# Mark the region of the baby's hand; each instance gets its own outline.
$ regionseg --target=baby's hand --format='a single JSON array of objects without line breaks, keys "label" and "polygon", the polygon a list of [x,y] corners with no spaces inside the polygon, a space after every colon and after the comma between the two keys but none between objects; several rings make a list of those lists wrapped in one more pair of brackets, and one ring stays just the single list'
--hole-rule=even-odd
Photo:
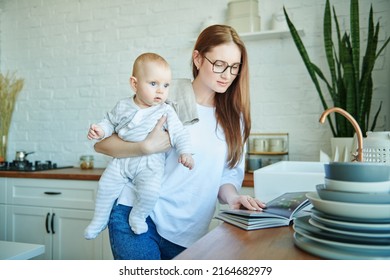
[{"label": "baby's hand", "polygon": [[192,155],[190,154],[181,154],[178,159],[179,163],[183,164],[183,165],[191,170],[192,169],[194,165],[194,161]]},{"label": "baby's hand", "polygon": [[90,140],[95,139],[99,140],[103,138],[104,137],[104,133],[103,129],[99,126],[95,124],[92,124],[89,129],[87,137]]}]

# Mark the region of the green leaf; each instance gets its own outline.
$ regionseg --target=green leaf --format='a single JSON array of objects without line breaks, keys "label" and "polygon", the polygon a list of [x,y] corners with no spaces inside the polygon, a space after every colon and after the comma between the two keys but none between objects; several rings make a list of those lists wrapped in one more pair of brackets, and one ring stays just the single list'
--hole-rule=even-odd
[{"label": "green leaf", "polygon": [[379,108],[377,112],[374,117],[374,119],[372,125],[370,129],[372,131],[374,130],[376,125],[377,119],[381,110],[382,105],[382,101],[381,100]]},{"label": "green leaf", "polygon": [[353,70],[355,77],[354,82],[355,80],[355,84],[354,86],[356,89],[356,93],[358,94],[355,99],[359,100],[359,96],[358,96],[360,92],[359,87],[359,81],[360,75],[359,71],[360,65],[360,35],[359,12],[359,4],[358,0],[351,0],[350,7],[350,22],[351,34],[352,54]]},{"label": "green leaf", "polygon": [[[350,0],[350,34],[341,32],[335,8],[332,6],[333,16],[333,20],[335,24],[337,45],[333,43],[332,18],[330,5],[330,1],[326,0],[324,14],[323,30],[325,54],[330,75],[330,81],[328,81],[322,70],[317,67],[315,63],[311,61],[300,37],[289,17],[285,8],[283,8],[292,37],[318,93],[321,101],[325,110],[328,108],[321,90],[320,81],[324,82],[331,97],[333,102],[333,106],[342,108],[352,115],[356,119],[364,134],[369,126],[369,121],[373,95],[373,83],[372,74],[376,60],[390,42],[390,38],[387,38],[381,48],[377,51],[380,26],[378,21],[374,26],[373,9],[371,4],[369,15],[367,41],[365,53],[360,66],[360,43],[359,0]],[[328,117],[332,132],[335,137],[343,137],[352,136],[354,131],[349,121],[343,116],[337,114],[335,118],[335,130],[333,126],[332,120]],[[371,130],[374,130],[381,108],[381,103],[372,124]]]},{"label": "green leaf", "polygon": [[[323,106],[324,110],[328,109],[328,106],[326,102],[314,69],[312,66],[313,63],[311,61],[304,45],[295,27],[291,21],[285,9],[285,7],[283,7],[284,12],[288,26],[294,42],[298,50],[298,51],[302,58],[308,72],[312,80],[319,95],[321,102]],[[328,118],[331,128],[333,135],[336,136],[336,133],[333,127],[333,124],[330,118]]]},{"label": "green leaf", "polygon": [[333,52],[334,46],[333,48],[332,33],[331,12],[330,7],[329,0],[327,0],[326,3],[324,17],[323,31],[324,35],[324,41],[326,56],[330,72],[332,83],[331,87],[328,84],[328,89],[331,88],[330,92],[332,97],[332,99],[335,94],[334,89],[336,89],[336,78],[335,61],[333,56]]},{"label": "green leaf", "polygon": [[[356,119],[356,114],[357,110],[356,105],[356,96],[355,79],[353,62],[352,55],[353,57],[352,51],[352,47],[349,38],[346,33],[343,38],[343,45],[342,52],[344,61],[342,62],[344,74],[343,78],[343,82],[346,90],[345,89],[346,103],[344,109],[348,112]],[[343,129],[344,135],[349,137],[353,136],[353,131],[351,126],[345,126]]]},{"label": "green leaf", "polygon": [[374,31],[373,15],[373,11],[371,6],[369,17],[368,34],[366,52],[363,59],[362,72],[360,82],[360,92],[361,96],[359,100],[359,116],[357,121],[360,125],[364,127],[368,127],[369,117],[371,105],[373,83],[372,82],[372,73],[376,59],[376,52],[380,27],[378,22]]}]

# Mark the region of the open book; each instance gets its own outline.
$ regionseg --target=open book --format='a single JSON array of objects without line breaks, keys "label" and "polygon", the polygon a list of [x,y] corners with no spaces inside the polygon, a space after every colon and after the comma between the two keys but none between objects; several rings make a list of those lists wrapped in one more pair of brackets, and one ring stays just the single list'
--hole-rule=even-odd
[{"label": "open book", "polygon": [[222,210],[216,217],[216,218],[239,227],[246,230],[250,230],[274,227],[287,226],[291,224],[294,218],[310,214],[311,203],[309,201],[306,197],[306,192],[288,192],[266,203],[267,207],[263,211],[239,210]]}]

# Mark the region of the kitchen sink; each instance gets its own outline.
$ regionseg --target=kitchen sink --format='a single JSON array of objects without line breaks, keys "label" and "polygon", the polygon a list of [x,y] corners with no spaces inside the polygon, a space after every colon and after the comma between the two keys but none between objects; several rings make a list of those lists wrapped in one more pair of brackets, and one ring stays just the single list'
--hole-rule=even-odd
[{"label": "kitchen sink", "polygon": [[281,161],[254,171],[254,187],[255,197],[265,202],[267,202],[280,195],[286,192],[303,191],[316,191],[316,184],[323,184],[325,175],[324,170],[324,162],[314,162],[292,161]]}]

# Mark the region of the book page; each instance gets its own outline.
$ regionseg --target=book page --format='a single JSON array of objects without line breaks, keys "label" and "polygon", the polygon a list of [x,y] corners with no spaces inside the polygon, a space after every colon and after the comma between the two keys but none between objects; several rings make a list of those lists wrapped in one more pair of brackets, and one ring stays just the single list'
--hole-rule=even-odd
[{"label": "book page", "polygon": [[267,203],[266,202],[267,208],[262,211],[282,216],[291,219],[293,214],[295,210],[301,206],[303,202],[307,201],[306,193],[308,192],[293,192],[289,193],[286,193]]}]

